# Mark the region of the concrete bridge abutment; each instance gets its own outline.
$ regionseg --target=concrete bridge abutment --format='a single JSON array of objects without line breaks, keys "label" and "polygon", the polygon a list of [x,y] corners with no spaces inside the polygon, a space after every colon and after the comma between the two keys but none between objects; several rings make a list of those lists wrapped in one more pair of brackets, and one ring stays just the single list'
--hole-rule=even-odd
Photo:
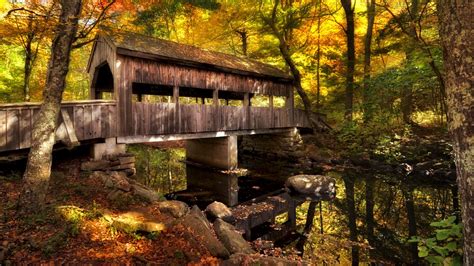
[{"label": "concrete bridge abutment", "polygon": [[230,170],[236,169],[238,165],[238,153],[237,136],[232,136],[213,138],[198,139],[186,140],[186,159],[190,161],[209,166],[221,169]]},{"label": "concrete bridge abutment", "polygon": [[287,129],[287,132],[280,132],[276,134],[268,134],[250,135],[242,136],[242,140],[239,148],[241,152],[253,155],[272,158],[293,159],[299,159],[305,156],[303,140],[297,128]]},{"label": "concrete bridge abutment", "polygon": [[126,144],[121,144],[117,143],[117,138],[106,138],[104,143],[98,143],[94,144],[91,148],[91,157],[95,160],[100,160],[108,156],[122,154],[126,153]]}]

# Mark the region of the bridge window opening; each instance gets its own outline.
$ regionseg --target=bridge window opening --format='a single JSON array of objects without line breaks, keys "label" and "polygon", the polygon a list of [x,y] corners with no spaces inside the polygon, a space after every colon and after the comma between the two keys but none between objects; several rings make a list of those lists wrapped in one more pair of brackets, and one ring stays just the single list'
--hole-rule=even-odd
[{"label": "bridge window opening", "polygon": [[147,84],[141,83],[132,83],[132,102],[136,102],[159,103],[168,103],[172,102],[173,88],[172,86],[164,85]]},{"label": "bridge window opening", "polygon": [[228,105],[231,106],[237,107],[245,105],[243,104],[243,100],[229,100],[229,101]]},{"label": "bridge window opening", "polygon": [[286,105],[287,97],[283,96],[273,96],[273,106],[276,108],[282,108],[286,107]]},{"label": "bridge window opening", "polygon": [[251,106],[258,107],[270,107],[270,98],[268,95],[256,94],[251,98]]},{"label": "bridge window opening", "polygon": [[113,92],[106,92],[102,91],[101,93],[100,91],[99,97],[96,99],[112,100],[113,100]]},{"label": "bridge window opening", "polygon": [[179,99],[179,103],[182,104],[193,105],[197,105],[201,103],[199,101],[198,98],[192,97],[181,97],[180,95]]},{"label": "bridge window opening", "polygon": [[[108,64],[108,63],[104,62],[102,65],[98,66],[97,70],[95,71],[93,80],[91,85],[92,87],[92,95],[96,99],[106,99],[107,95],[109,95],[105,93],[113,94],[114,88],[113,74],[112,73]],[[112,98],[114,97],[109,97]]]},{"label": "bridge window opening", "polygon": [[180,87],[179,90],[179,102],[182,104],[197,104],[201,105],[206,104],[212,104],[213,92],[213,90],[187,87]]},{"label": "bridge window opening", "polygon": [[244,106],[244,103],[245,93],[229,91],[218,91],[219,105],[224,105],[237,107],[242,106]]}]

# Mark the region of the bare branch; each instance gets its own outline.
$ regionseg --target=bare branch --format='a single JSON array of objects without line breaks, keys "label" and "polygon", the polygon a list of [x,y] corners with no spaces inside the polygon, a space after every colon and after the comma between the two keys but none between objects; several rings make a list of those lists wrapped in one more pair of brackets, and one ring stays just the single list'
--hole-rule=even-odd
[{"label": "bare branch", "polygon": [[89,40],[86,40],[86,41],[75,44],[72,47],[72,49],[75,49],[80,48],[86,45],[95,41],[96,39],[96,37],[93,38]]},{"label": "bare branch", "polygon": [[19,7],[21,8],[16,8],[9,10],[5,16],[5,18],[16,12],[18,12],[23,11],[34,15],[40,17],[48,17],[48,15],[40,14],[35,12],[35,11],[27,9],[24,7]]},{"label": "bare branch", "polygon": [[334,22],[341,27],[344,32],[347,33],[347,31],[345,25],[344,25],[338,21],[336,17],[335,18],[334,14],[331,14],[332,19],[333,17],[333,22]]},{"label": "bare branch", "polygon": [[116,0],[112,0],[103,8],[101,12],[97,18],[88,28],[86,27],[75,37],[75,41],[82,38],[86,38],[98,24],[100,22],[104,19],[106,18],[106,13],[111,6],[116,2]]}]

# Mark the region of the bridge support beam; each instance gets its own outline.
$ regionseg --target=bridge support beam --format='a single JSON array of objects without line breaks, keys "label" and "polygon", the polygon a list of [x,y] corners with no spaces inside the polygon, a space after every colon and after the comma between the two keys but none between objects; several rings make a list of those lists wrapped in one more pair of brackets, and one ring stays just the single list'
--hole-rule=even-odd
[{"label": "bridge support beam", "polygon": [[238,164],[238,157],[237,136],[229,136],[227,137],[200,139],[188,140],[186,142],[186,156],[187,160],[194,162],[221,169],[231,170],[237,168]]},{"label": "bridge support beam", "polygon": [[117,142],[117,138],[107,138],[106,140],[105,138],[105,143],[99,143],[93,144],[92,148],[91,149],[91,155],[94,160],[100,160],[109,155],[114,155],[126,153],[126,144],[118,144]]}]

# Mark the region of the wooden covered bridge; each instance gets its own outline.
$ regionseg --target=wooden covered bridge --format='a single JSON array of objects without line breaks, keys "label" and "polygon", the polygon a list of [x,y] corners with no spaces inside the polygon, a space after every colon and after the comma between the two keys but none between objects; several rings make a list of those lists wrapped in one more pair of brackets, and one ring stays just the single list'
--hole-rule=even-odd
[{"label": "wooden covered bridge", "polygon": [[[94,140],[114,139],[114,143],[120,144],[137,143],[181,139],[197,139],[252,134],[275,133],[297,127],[310,127],[309,123],[302,110],[294,109],[292,77],[280,70],[266,64],[221,53],[206,51],[195,47],[162,40],[131,33],[109,33],[100,34],[94,44],[87,68],[91,78],[90,91],[90,101],[63,102],[57,134],[57,139],[75,142]],[[0,152],[30,148],[31,130],[40,105],[39,103],[0,104]]]}]

